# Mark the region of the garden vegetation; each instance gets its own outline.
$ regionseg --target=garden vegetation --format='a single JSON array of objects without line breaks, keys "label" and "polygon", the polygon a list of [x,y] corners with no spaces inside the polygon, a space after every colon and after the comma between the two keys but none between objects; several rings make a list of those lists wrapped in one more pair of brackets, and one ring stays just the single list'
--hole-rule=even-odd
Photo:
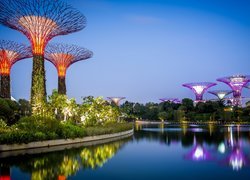
[{"label": "garden vegetation", "polygon": [[48,102],[40,109],[41,115],[37,116],[31,116],[31,107],[28,101],[24,100],[19,100],[19,103],[10,100],[0,99],[0,144],[26,143],[36,141],[51,140],[58,139],[79,138],[89,136],[115,133],[132,129],[132,124],[122,121],[121,118],[122,114],[119,107],[112,105],[100,97],[95,98],[91,96],[83,98],[83,103],[78,105],[74,99],[68,99],[66,95],[57,94],[57,91],[53,91],[52,95],[48,97]]}]

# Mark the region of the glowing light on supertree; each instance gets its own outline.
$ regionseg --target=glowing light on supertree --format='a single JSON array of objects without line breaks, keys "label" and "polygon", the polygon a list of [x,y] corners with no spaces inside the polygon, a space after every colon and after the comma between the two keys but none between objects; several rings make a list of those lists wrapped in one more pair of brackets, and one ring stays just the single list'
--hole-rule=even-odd
[{"label": "glowing light on supertree", "polygon": [[207,89],[209,89],[211,87],[216,85],[216,83],[206,82],[199,82],[195,83],[189,83],[183,84],[183,86],[188,88],[192,90],[195,94],[196,98],[196,102],[204,101],[203,100],[203,95]]},{"label": "glowing light on supertree", "polygon": [[223,98],[224,100],[225,96],[233,92],[229,90],[215,90],[213,91],[208,91],[208,93],[212,94],[218,97],[218,99],[222,100]]},{"label": "glowing light on supertree", "polygon": [[90,51],[84,48],[75,45],[59,44],[53,43],[55,44],[49,44],[46,48],[44,57],[48,60],[56,67],[58,74],[58,93],[62,94],[66,94],[66,85],[65,80],[66,72],[70,65],[71,65],[76,62],[83,60],[85,60],[92,57],[93,53]]},{"label": "glowing light on supertree", "polygon": [[45,73],[44,64],[44,51],[47,44],[53,37],[60,35],[65,35],[74,32],[78,31],[84,28],[86,24],[86,19],[81,13],[62,1],[56,0],[0,0],[0,23],[6,26],[19,31],[25,35],[29,40],[32,46],[33,56],[32,86],[31,91],[31,102],[33,113],[41,107],[46,101]]},{"label": "glowing light on supertree", "polygon": [[125,97],[106,97],[109,99],[113,102],[118,106],[119,106],[121,100],[125,99]]},{"label": "glowing light on supertree", "polygon": [[31,48],[23,44],[21,44],[11,41],[4,40],[0,40],[0,69],[1,83],[0,96],[4,98],[11,98],[10,89],[10,74],[11,68],[16,62],[26,58],[28,58],[32,57],[32,55]]},{"label": "glowing light on supertree", "polygon": [[182,103],[181,102],[178,98],[160,98],[162,99],[158,99],[163,102],[168,102],[178,104]]},{"label": "glowing light on supertree", "polygon": [[242,75],[235,75],[226,77],[220,78],[218,78],[217,81],[226,83],[233,91],[234,100],[233,101],[233,105],[236,106],[241,106],[241,97],[242,89],[249,81],[250,83],[250,76]]}]

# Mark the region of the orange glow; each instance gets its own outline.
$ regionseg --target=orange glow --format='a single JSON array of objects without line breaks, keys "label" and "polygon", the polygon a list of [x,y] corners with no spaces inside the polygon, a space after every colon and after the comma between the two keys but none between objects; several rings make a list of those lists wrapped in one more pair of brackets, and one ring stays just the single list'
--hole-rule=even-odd
[{"label": "orange glow", "polygon": [[19,19],[19,21],[20,25],[24,27],[29,34],[29,38],[32,44],[32,49],[34,54],[38,55],[42,55],[44,54],[44,50],[47,43],[50,38],[50,34],[51,34],[53,30],[57,29],[57,24],[53,21],[51,19],[39,16],[24,16]]},{"label": "orange glow", "polygon": [[66,180],[66,177],[61,175],[59,175],[58,178],[58,180]]},{"label": "orange glow", "polygon": [[11,74],[10,73],[11,66],[15,63],[19,56],[20,55],[16,52],[7,50],[1,50],[0,53],[0,74],[7,75]]},{"label": "orange glow", "polygon": [[58,72],[58,76],[61,77],[65,77],[66,73],[66,71],[67,69],[74,59],[74,56],[70,54],[60,53],[52,53],[50,54],[50,58],[53,62],[53,63],[56,67]]}]

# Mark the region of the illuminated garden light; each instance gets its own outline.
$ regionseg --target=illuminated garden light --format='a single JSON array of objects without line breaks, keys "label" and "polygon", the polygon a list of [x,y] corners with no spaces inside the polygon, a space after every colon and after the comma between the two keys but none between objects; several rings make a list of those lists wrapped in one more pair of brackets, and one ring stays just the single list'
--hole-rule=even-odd
[{"label": "illuminated garden light", "polygon": [[182,103],[181,102],[178,98],[160,98],[162,99],[158,99],[163,102],[168,102],[178,104]]},{"label": "illuminated garden light", "polygon": [[225,77],[217,79],[217,81],[226,83],[232,89],[234,98],[233,103],[234,106],[241,106],[241,97],[242,89],[249,81],[250,83],[250,76],[242,75],[232,75],[234,76]]},{"label": "illuminated garden light", "polygon": [[119,106],[121,100],[125,99],[125,97],[106,97],[109,99],[113,102],[118,106]]},{"label": "illuminated garden light", "polygon": [[207,92],[216,96],[221,100],[224,99],[225,96],[233,92],[229,90],[216,90],[212,91],[209,91]]},{"label": "illuminated garden light", "polygon": [[23,44],[19,44],[15,42],[11,41],[4,40],[0,40],[0,68],[1,84],[0,95],[1,97],[10,99],[11,98],[10,89],[10,75],[11,67],[18,61],[23,59],[32,57],[32,55],[31,48]]},{"label": "illuminated garden light", "polygon": [[207,89],[211,87],[216,85],[216,83],[206,82],[199,82],[197,83],[189,83],[183,84],[183,86],[188,88],[192,90],[195,93],[196,99],[197,102],[202,101],[203,101],[203,95]]},{"label": "illuminated garden light", "polygon": [[33,58],[32,84],[31,91],[31,102],[33,113],[38,109],[46,102],[45,70],[44,67],[44,51],[47,44],[53,37],[60,35],[65,35],[71,33],[76,32],[84,28],[86,24],[86,20],[84,16],[78,11],[64,2],[57,0],[0,0],[0,23],[6,26],[19,31],[25,35],[29,40],[32,46]]},{"label": "illuminated garden light", "polygon": [[85,60],[92,57],[93,53],[85,48],[79,47],[75,45],[57,44],[53,43],[55,44],[50,44],[46,47],[45,54],[45,59],[46,59],[52,63],[56,68],[58,73],[58,93],[62,94],[66,94],[66,85],[65,80],[66,72],[70,65],[71,65],[76,62],[83,60]]}]

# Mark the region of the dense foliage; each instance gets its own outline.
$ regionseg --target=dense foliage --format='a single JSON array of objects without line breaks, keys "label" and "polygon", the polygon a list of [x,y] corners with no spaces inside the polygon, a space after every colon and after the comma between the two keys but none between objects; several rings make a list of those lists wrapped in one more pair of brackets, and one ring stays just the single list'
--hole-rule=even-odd
[{"label": "dense foliage", "polygon": [[59,94],[57,91],[53,91],[52,95],[48,97],[48,101],[39,111],[41,112],[39,116],[31,116],[31,107],[28,101],[20,99],[18,103],[10,100],[0,99],[0,143],[25,143],[35,141],[58,139],[74,138],[120,132],[121,131],[132,129],[132,124],[124,123],[121,119],[121,113],[118,106],[113,106],[102,98],[100,97],[95,98],[91,96],[83,98],[83,104],[77,104],[75,99],[68,99],[66,95]]},{"label": "dense foliage", "polygon": [[133,118],[137,119],[163,121],[163,120],[174,121],[184,121],[182,120],[189,121],[222,121],[220,122],[229,121],[250,121],[250,107],[237,107],[225,106],[223,101],[214,101],[200,102],[195,105],[192,99],[184,98],[181,104],[179,104],[168,102],[163,102],[158,104],[156,103],[148,103],[144,104],[134,103],[126,101],[125,103],[121,105],[121,111],[126,114],[128,114],[127,119]]}]

